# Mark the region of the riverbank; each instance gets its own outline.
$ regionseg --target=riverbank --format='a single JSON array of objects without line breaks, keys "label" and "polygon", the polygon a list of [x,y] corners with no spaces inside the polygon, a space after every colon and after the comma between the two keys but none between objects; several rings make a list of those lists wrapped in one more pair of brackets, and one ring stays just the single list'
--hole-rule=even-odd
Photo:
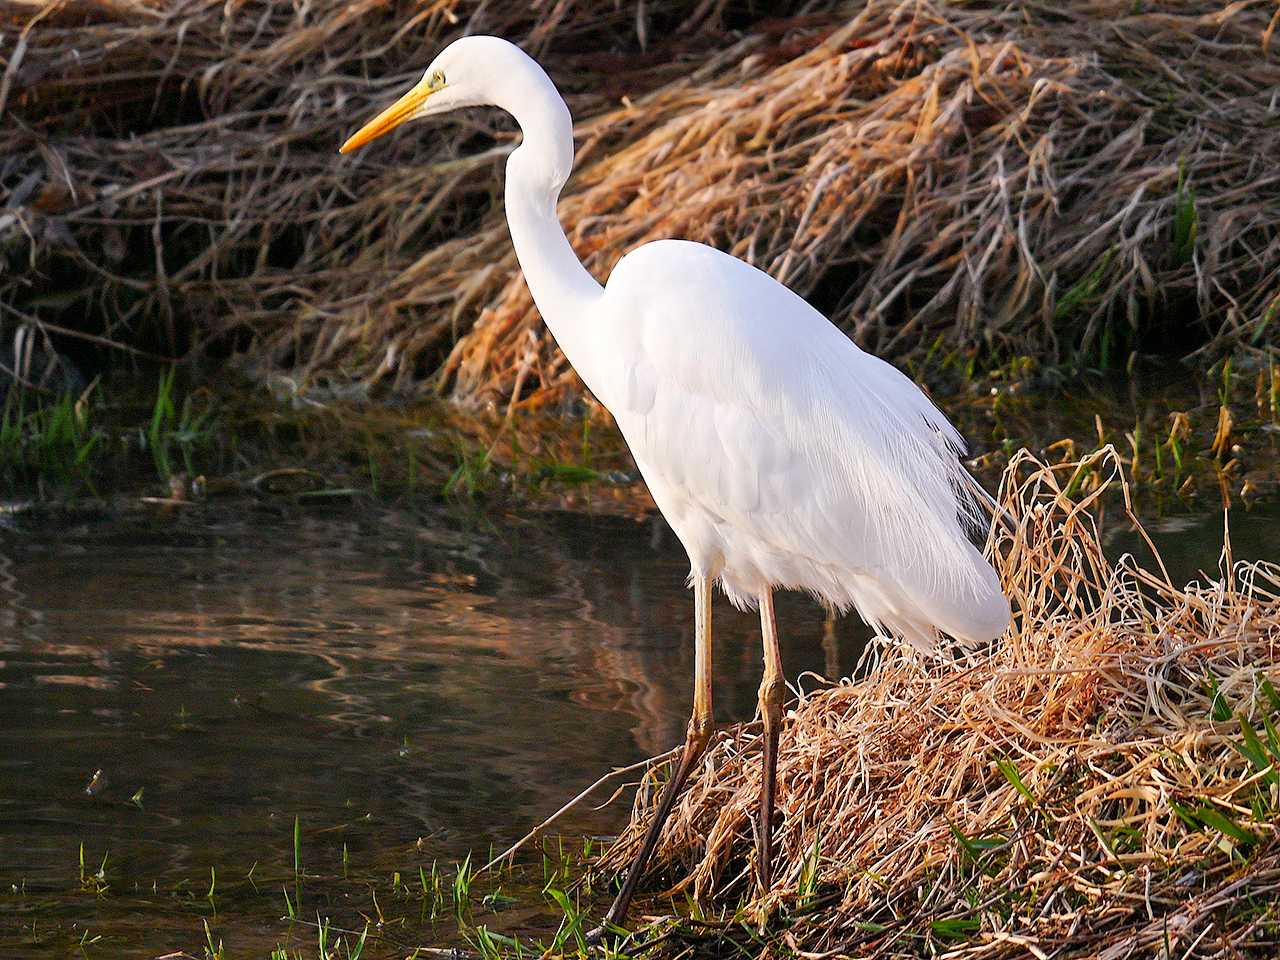
[{"label": "riverbank", "polygon": [[[1183,550],[1180,534],[1156,534],[1175,556],[1166,577],[1125,509],[1148,519],[1167,515],[1173,531],[1227,506],[1239,553],[1268,560],[1272,540],[1249,529],[1270,516],[1280,475],[1274,370],[1222,365],[1208,382],[1082,378],[1065,390],[1023,368],[957,386],[938,400],[974,442],[973,470],[1004,499],[1016,526],[997,537],[1005,576],[1023,612],[1012,640],[970,670],[943,674],[888,656],[871,675],[792,702],[787,737],[783,881],[763,899],[748,884],[755,734],[750,724],[735,727],[718,742],[714,777],[703,773],[678,811],[625,954],[770,950],[918,953],[1147,947],[1154,933],[1219,931],[1247,955],[1271,948],[1275,917],[1225,899],[1224,890],[1265,894],[1277,877],[1273,782],[1277,630],[1272,567],[1214,568],[1213,549]],[[441,403],[396,406],[274,382],[274,391],[226,378],[186,380],[170,371],[150,385],[108,380],[41,413],[46,441],[18,447],[26,471],[5,474],[25,496],[7,502],[5,521],[24,542],[52,531],[114,530],[108,570],[127,542],[215,534],[218,547],[193,566],[219,581],[239,579],[223,556],[232,529],[334,530],[344,556],[366,540],[395,542],[372,517],[400,511],[405,536],[467,555],[508,527],[523,531],[496,555],[520,556],[551,508],[584,517],[650,518],[653,506],[608,416],[588,403],[562,416],[518,410],[477,417]],[[641,786],[633,824],[597,864],[601,840],[549,830],[542,854],[526,851],[515,870],[475,874],[490,854],[460,835],[408,855],[371,839],[354,875],[321,835],[364,836],[364,827],[315,809],[302,820],[326,865],[298,870],[307,900],[333,919],[323,936],[374,957],[407,955],[401,945],[456,946],[483,957],[513,956],[539,942],[572,955],[586,921],[605,907],[612,870],[624,861],[656,791],[652,778]],[[138,919],[205,917],[211,930],[205,952],[217,958],[219,940],[258,942],[247,930],[292,876],[273,831],[257,874],[241,849],[207,850],[210,896],[162,909],[119,895],[138,869],[81,864],[79,898],[113,898],[95,913],[105,944],[144,942]],[[34,926],[15,941],[46,951],[65,941],[84,904],[18,878],[16,901]],[[348,625],[307,627],[295,597],[329,561],[321,548],[286,585],[279,627],[235,639],[275,656],[292,654],[294,629],[342,638]],[[859,676],[831,633],[813,624],[788,633],[827,677]],[[642,742],[659,751],[679,736],[687,663],[664,710],[643,697],[649,722],[666,724]],[[635,673],[625,634],[605,644],[621,689],[652,690],[650,667]],[[679,649],[684,575],[677,549],[661,577],[674,595],[660,606]],[[536,813],[483,827],[504,843],[568,798],[544,785]],[[320,936],[294,908],[267,938],[302,951]],[[578,569],[588,540],[556,538],[578,595],[600,575]],[[392,649],[380,600],[362,588],[351,609],[373,610],[376,658]],[[89,859],[132,853],[125,835],[88,838]],[[202,612],[191,628],[217,645],[220,628]],[[634,575],[653,561],[639,555],[606,564]],[[839,777],[809,779],[816,751]],[[257,622],[264,615],[254,601],[226,622]],[[236,729],[251,737],[254,723],[232,699]],[[479,631],[493,644],[513,628],[489,623]],[[405,935],[360,919],[395,916]],[[842,783],[855,791],[843,808],[829,792]],[[388,595],[421,601],[422,582]],[[199,956],[198,937],[168,941]],[[749,717],[753,697],[744,695],[732,719]],[[737,657],[754,683],[756,654]],[[1029,445],[1047,465],[1042,471],[1020,451]],[[190,901],[192,880],[169,878]],[[1116,564],[1119,551],[1134,551],[1136,564]],[[1106,456],[1080,454],[1110,444]]]},{"label": "riverbank", "polygon": [[[547,411],[512,407],[483,414],[440,401],[409,403],[371,402],[359,392],[302,390],[289,378],[274,378],[267,387],[231,374],[170,370],[160,375],[115,376],[54,400],[11,392],[0,421],[0,490],[16,504],[38,505],[94,501],[184,504],[267,497],[314,504],[354,497],[524,509],[578,509],[638,516],[653,510],[652,502],[609,413],[588,399]],[[1135,504],[1143,516],[1268,500],[1280,489],[1280,364],[1253,368],[1228,362],[1200,381],[1158,371],[1120,381],[1097,373],[1064,379],[1022,367],[956,381],[934,398],[970,441],[970,468],[993,491],[1014,453],[1026,447],[1048,462],[1067,462],[1109,442],[1124,456]],[[1102,478],[1087,471],[1074,481],[1086,493]]]},{"label": "riverbank", "polygon": [[516,401],[527,411],[557,405],[581,387],[535,315],[514,261],[498,198],[513,127],[495,114],[449,119],[343,160],[333,153],[346,134],[407,85],[439,47],[466,30],[504,34],[546,60],[577,114],[578,166],[559,211],[587,267],[602,279],[624,252],[647,240],[675,235],[703,240],[753,261],[797,289],[865,346],[936,384],[953,368],[990,372],[1029,357],[1040,368],[1123,370],[1151,355],[1195,357],[1202,368],[1231,354],[1266,358],[1275,341],[1280,243],[1273,92],[1280,84],[1271,4],[1110,1],[1063,11],[985,3],[824,2],[770,7],[770,16],[687,0],[622,7],[499,3],[430,5],[410,14],[373,0],[263,9],[206,0],[137,4],[69,2],[48,7],[8,3],[2,108],[15,119],[1,133],[0,250],[10,268],[0,280],[0,322],[47,336],[95,373],[115,349],[177,357],[235,355],[251,373],[404,398],[443,394],[476,408]]},{"label": "riverbank", "polygon": [[[634,825],[598,864],[602,844],[627,823],[626,796],[597,811],[617,786],[643,778],[635,816],[644,817],[663,772],[644,779],[643,760],[678,741],[687,712],[691,661],[684,554],[662,524],[577,511],[552,513],[369,493],[307,506],[283,493],[172,505],[140,504],[63,524],[0,532],[9,616],[3,671],[8,805],[0,910],[16,919],[0,941],[13,956],[154,957],[178,948],[202,960],[251,956],[396,958],[460,947],[463,958],[580,953],[577,937],[607,907],[613,866],[626,857]],[[783,762],[785,874],[762,901],[747,882],[756,737],[752,717],[759,658],[755,619],[717,603],[719,739],[714,770],[701,772],[632,918],[625,956],[780,952],[824,946],[854,955],[1065,948],[1091,957],[1108,945],[1186,931],[1212,952],[1220,931],[1247,956],[1265,956],[1275,938],[1267,891],[1275,843],[1273,757],[1275,600],[1267,569],[1244,567],[1215,585],[1222,519],[1217,503],[1190,504],[1150,529],[1170,569],[1168,579],[1125,513],[1119,482],[1082,492],[1091,477],[1112,478],[1125,459],[1113,455],[1043,471],[1022,459],[1022,485],[1004,485],[1014,526],[996,542],[1019,615],[1012,637],[971,669],[941,670],[887,657],[867,676],[856,669],[866,636],[853,617],[828,624],[806,597],[779,596],[784,665],[806,694],[790,704]],[[477,867],[608,769],[629,765],[518,854],[515,869]],[[1273,503],[1230,511],[1234,557],[1267,556],[1279,529]],[[831,688],[808,672],[847,680]]]},{"label": "riverbank", "polygon": [[1021,614],[1007,643],[957,674],[886,656],[873,675],[855,674],[858,628],[784,596],[788,668],[854,678],[795,700],[784,740],[780,884],[760,897],[749,883],[757,648],[749,624],[716,620],[733,721],[670,829],[623,954],[971,956],[1275,954],[1280,754],[1275,567],[1232,565],[1233,541],[1194,542],[1168,576],[1126,511],[1181,531],[1226,514],[1236,533],[1265,525],[1280,486],[1280,237],[1274,5],[1107,0],[1084,7],[842,0],[757,7],[676,0],[633,4],[120,2],[0,3],[0,360],[7,392],[0,433],[5,631],[0,641],[10,815],[0,905],[20,921],[0,939],[17,956],[126,955],[382,957],[577,953],[664,775],[657,761],[640,786],[632,825],[596,859],[626,818],[618,808],[571,819],[513,869],[476,875],[485,838],[505,844],[611,764],[661,760],[687,715],[686,568],[608,414],[587,395],[529,304],[498,200],[515,130],[496,115],[457,116],[340,160],[336,144],[419,75],[429,56],[464,30],[505,34],[545,60],[577,116],[578,167],[559,208],[572,243],[598,278],[637,243],[678,234],[731,251],[786,281],[861,343],[923,383],[972,443],[970,467],[1016,521],[992,543]]},{"label": "riverbank", "polygon": [[[1080,464],[1050,468],[1022,455],[1008,469],[1003,503],[1011,523],[988,543],[1015,608],[1014,628],[989,653],[946,670],[888,651],[865,678],[817,691],[792,704],[780,747],[778,803],[785,824],[776,838],[774,889],[759,894],[750,879],[759,773],[759,733],[742,726],[716,740],[708,765],[699,767],[658,848],[654,874],[665,878],[670,898],[718,906],[689,920],[666,920],[647,930],[660,956],[679,956],[683,950],[833,956],[1219,956],[1272,956],[1280,942],[1275,892],[1280,881],[1280,742],[1275,731],[1280,719],[1280,571],[1273,562],[1236,562],[1227,540],[1218,579],[1184,585],[1170,580],[1151,541],[1126,560],[1107,555],[1100,542],[1097,495],[1071,495]],[[631,857],[658,792],[652,783],[640,793],[633,823],[596,869],[617,870]],[[1106,451],[1088,461],[1123,493],[1123,457]]]}]

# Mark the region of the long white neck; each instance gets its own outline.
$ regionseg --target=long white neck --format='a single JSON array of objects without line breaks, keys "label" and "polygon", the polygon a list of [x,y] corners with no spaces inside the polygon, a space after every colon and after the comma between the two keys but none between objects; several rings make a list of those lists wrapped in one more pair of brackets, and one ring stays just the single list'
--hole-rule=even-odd
[{"label": "long white neck", "polygon": [[507,161],[505,195],[507,220],[518,260],[537,307],[562,350],[590,387],[595,339],[599,332],[591,322],[592,309],[602,294],[602,288],[581,264],[570,244],[556,215],[556,202],[572,168],[574,154],[571,117],[565,103],[546,74],[530,59],[525,58],[532,71],[521,70],[519,92],[501,105],[514,115],[523,132],[523,142]]}]

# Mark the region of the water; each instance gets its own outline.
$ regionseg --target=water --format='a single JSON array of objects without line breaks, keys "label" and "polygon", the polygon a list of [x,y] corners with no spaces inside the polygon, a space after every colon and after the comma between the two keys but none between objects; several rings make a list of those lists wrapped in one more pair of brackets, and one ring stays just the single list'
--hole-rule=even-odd
[{"label": "water", "polygon": [[[66,528],[2,535],[0,575],[0,956],[61,956],[89,930],[89,955],[148,957],[201,944],[206,916],[235,956],[263,956],[288,933],[280,878],[292,885],[293,818],[301,822],[304,870],[341,877],[344,842],[351,874],[387,884],[396,869],[416,880],[417,868],[510,842],[612,766],[634,762],[679,742],[691,702],[692,642],[683,553],[661,521],[559,515],[480,526],[441,516],[353,506],[333,513],[216,512],[83,522]],[[721,602],[717,604],[717,712],[724,720],[751,718],[759,675],[759,626]],[[855,621],[842,622],[824,647],[821,611],[799,596],[780,606],[788,671],[849,672],[864,634]],[[303,904],[362,926],[356,910],[371,910],[367,889],[337,883],[318,906],[309,890]],[[568,834],[615,831],[626,818],[625,802],[575,814],[562,827]],[[80,891],[80,843],[91,874],[107,855],[105,896]],[[450,932],[424,925],[397,931],[408,944],[449,938]],[[212,866],[223,893],[216,918],[206,898]],[[244,879],[256,861],[260,897]],[[85,790],[98,769],[106,785]]]},{"label": "water", "polygon": [[[266,956],[277,943],[315,955],[315,931],[281,919],[294,895],[293,830],[301,824],[302,918],[320,915],[357,930],[382,912],[381,938],[365,956],[405,956],[415,945],[457,942],[454,924],[425,918],[423,902],[392,883],[396,870],[417,888],[417,870],[510,842],[612,766],[634,762],[679,742],[691,701],[692,641],[683,552],[662,521],[562,514],[477,520],[357,504],[315,512],[258,506],[84,521],[0,535],[0,957],[152,957],[179,949],[201,954],[205,920],[233,957]],[[825,637],[822,613],[803,597],[783,596],[778,604],[786,672],[849,673],[867,633],[851,618]],[[759,632],[755,619],[716,602],[717,714],[724,721],[751,717],[759,675]],[[1216,513],[1155,524],[1176,577],[1216,567],[1222,520]],[[1280,536],[1280,511],[1236,515],[1236,556],[1272,555]],[[559,828],[568,836],[611,833],[626,819],[625,801],[573,812]],[[545,930],[556,921],[534,904],[479,921],[500,929]],[[106,859],[103,894],[81,886],[80,845],[89,875]],[[1112,542],[1116,552],[1134,545],[1123,534]]]}]

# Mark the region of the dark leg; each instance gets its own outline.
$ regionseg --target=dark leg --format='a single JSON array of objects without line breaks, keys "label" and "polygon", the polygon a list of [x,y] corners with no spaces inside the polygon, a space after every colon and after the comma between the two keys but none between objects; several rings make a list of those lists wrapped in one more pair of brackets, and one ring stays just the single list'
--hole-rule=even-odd
[{"label": "dark leg", "polygon": [[824,674],[827,679],[833,681],[837,679],[840,675],[839,647],[836,635],[836,621],[834,612],[828,609],[824,622],[823,637],[821,645],[824,655]]},{"label": "dark leg", "polygon": [[757,872],[761,892],[768,892],[772,882],[772,839],[778,745],[785,688],[771,592],[767,588],[760,598],[760,608],[764,653],[764,672],[759,692],[759,701],[764,737],[762,786],[756,835],[757,843]]},{"label": "dark leg", "polygon": [[711,579],[699,576],[695,581],[695,683],[694,704],[683,750],[670,780],[664,790],[658,807],[644,837],[640,850],[631,865],[621,887],[602,924],[591,931],[587,938],[589,942],[598,942],[610,925],[619,926],[625,917],[636,888],[677,797],[689,774],[708,746],[712,730],[712,694]]}]

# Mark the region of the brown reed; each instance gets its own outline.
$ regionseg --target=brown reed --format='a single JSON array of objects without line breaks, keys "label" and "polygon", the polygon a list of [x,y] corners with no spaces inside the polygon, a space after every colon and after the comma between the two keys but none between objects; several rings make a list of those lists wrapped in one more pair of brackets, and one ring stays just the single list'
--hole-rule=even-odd
[{"label": "brown reed", "polygon": [[504,33],[543,57],[578,115],[579,163],[559,210],[578,252],[601,279],[624,252],[649,239],[685,235],[750,259],[808,296],[865,346],[893,359],[997,362],[1016,354],[1117,367],[1132,349],[1180,353],[1271,349],[1280,305],[1280,182],[1275,94],[1280,82],[1274,3],[1101,0],[1064,5],[888,0],[772,5],[769,17],[710,0],[612,4],[343,0],[295,4],[209,0],[65,0],[44,6],[11,0],[0,7],[7,36],[0,73],[0,252],[9,264],[0,287],[7,322],[36,320],[136,344],[150,330],[179,351],[214,340],[242,350],[250,368],[407,392],[430,388],[473,403],[509,399],[517,382],[530,404],[561,397],[578,383],[537,319],[515,263],[501,213],[502,161],[514,142],[507,122],[485,113],[418,128],[349,160],[333,154],[342,137],[408,84],[443,44],[464,30]]},{"label": "brown reed", "polygon": [[[1280,568],[1271,563],[1235,563],[1226,537],[1220,578],[1178,586],[1170,582],[1154,549],[1148,563],[1104,555],[1097,516],[1105,506],[1133,523],[1120,457],[1107,448],[1077,463],[1045,466],[1024,452],[1007,469],[1001,499],[1009,520],[987,543],[1015,608],[1014,624],[988,655],[952,666],[926,665],[889,650],[865,678],[802,695],[788,713],[780,748],[774,889],[762,895],[752,885],[752,822],[760,783],[759,732],[753,725],[722,734],[663,833],[652,873],[676,878],[674,889],[720,908],[746,897],[736,916],[696,927],[709,940],[741,937],[744,918],[764,922],[765,943],[779,953],[980,956],[1271,956],[1280,937],[1280,774],[1280,696]],[[607,873],[629,860],[655,801],[662,766],[640,792],[631,824],[598,867]],[[689,944],[689,930],[663,942]]]}]

